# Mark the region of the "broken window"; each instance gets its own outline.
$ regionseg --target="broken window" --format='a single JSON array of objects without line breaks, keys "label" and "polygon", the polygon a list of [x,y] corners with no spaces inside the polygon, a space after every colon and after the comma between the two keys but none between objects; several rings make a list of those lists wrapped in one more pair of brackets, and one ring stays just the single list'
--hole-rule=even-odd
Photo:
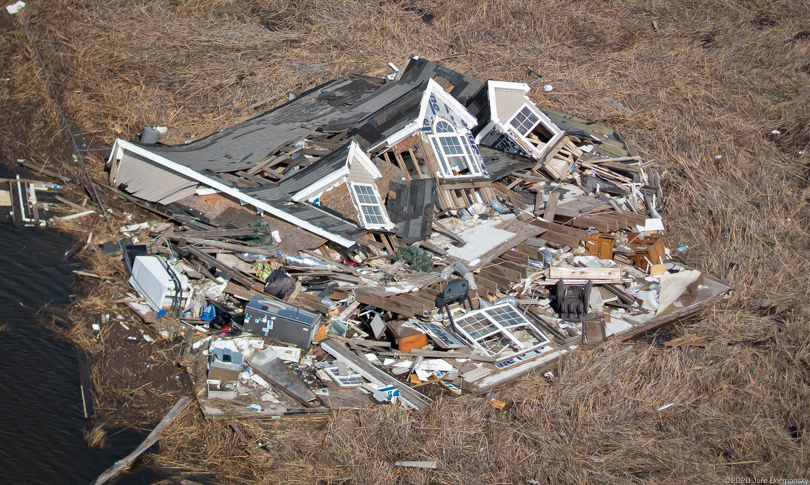
[{"label": "broken window", "polygon": [[535,126],[539,123],[540,119],[528,106],[524,104],[520,111],[519,110],[510,121],[511,126],[517,130],[522,136],[527,137]]},{"label": "broken window", "polygon": [[549,339],[541,332],[522,314],[509,303],[501,304],[471,312],[455,320],[459,333],[475,347],[490,356],[500,359],[510,357],[536,349],[549,343]]},{"label": "broken window", "polygon": [[452,124],[439,118],[434,124],[434,134],[429,137],[440,164],[442,175],[446,177],[467,176],[481,176],[480,168],[476,162],[471,150],[467,139],[456,131]]},{"label": "broken window", "polygon": [[353,388],[362,386],[367,380],[360,374],[351,369],[346,369],[345,375],[342,376],[338,365],[333,366],[325,367],[324,369],[330,378],[334,380],[340,387],[347,388]]},{"label": "broken window", "polygon": [[352,183],[351,186],[357,203],[359,208],[364,227],[368,228],[373,227],[383,227],[388,224],[388,220],[376,189],[373,185]]}]

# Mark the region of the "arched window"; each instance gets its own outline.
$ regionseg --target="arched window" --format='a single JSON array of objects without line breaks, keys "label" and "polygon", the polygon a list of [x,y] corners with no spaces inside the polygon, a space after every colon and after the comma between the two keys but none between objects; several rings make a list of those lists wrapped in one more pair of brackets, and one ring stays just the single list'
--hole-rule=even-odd
[{"label": "arched window", "polygon": [[445,177],[481,176],[480,167],[476,160],[470,147],[469,140],[463,135],[458,133],[452,123],[442,118],[437,118],[433,123],[433,129],[434,135],[428,135],[440,164],[441,174]]}]

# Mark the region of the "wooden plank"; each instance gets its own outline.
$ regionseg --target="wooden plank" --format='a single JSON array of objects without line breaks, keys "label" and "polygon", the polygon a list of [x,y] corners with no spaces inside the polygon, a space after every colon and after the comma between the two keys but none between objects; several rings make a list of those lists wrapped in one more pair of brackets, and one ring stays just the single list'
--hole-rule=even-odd
[{"label": "wooden plank", "polygon": [[412,149],[413,148],[410,148],[407,150],[409,154],[414,165],[416,171],[420,178],[426,178],[422,171],[418,161]]},{"label": "wooden plank", "polygon": [[60,179],[65,185],[72,182],[70,178],[59,173],[48,170],[43,167],[40,167],[32,163],[22,160],[17,159],[17,163],[23,166],[37,172],[37,175],[46,175],[56,179]]},{"label": "wooden plank", "polygon": [[[587,231],[580,230],[554,223],[541,220],[534,220],[531,224],[541,228],[571,237],[583,242],[589,240],[589,235]],[[544,237],[547,238],[548,233],[544,233]]]},{"label": "wooden plank", "polygon": [[372,382],[380,386],[395,386],[400,392],[399,399],[408,406],[417,410],[423,410],[427,408],[430,400],[405,384],[390,376],[381,370],[377,368],[366,359],[356,355],[340,342],[332,339],[327,339],[320,343],[321,348],[325,350],[332,355],[339,361],[344,363],[353,370]]},{"label": "wooden plank", "polygon": [[377,352],[377,354],[382,356],[405,357],[416,357],[420,356],[425,357],[452,359],[459,358],[482,362],[492,363],[496,360],[494,357],[486,356],[470,352],[454,351],[441,351],[433,350],[413,349],[409,352],[400,352],[396,351],[384,352]]},{"label": "wooden plank", "polygon": [[436,230],[449,237],[455,241],[461,244],[466,244],[466,241],[451,231],[435,219],[431,222]]},{"label": "wooden plank", "polygon": [[483,275],[479,273],[479,274],[474,277],[476,284],[479,289],[479,294],[483,293],[481,290],[491,295],[495,295],[498,291],[498,284]]},{"label": "wooden plank", "polygon": [[543,196],[542,192],[537,192],[535,196],[535,204],[533,213],[536,217],[541,215],[541,207],[543,203]]},{"label": "wooden plank", "polygon": [[249,174],[243,171],[238,171],[234,174],[236,175],[257,183],[261,185],[269,185],[273,183],[266,179]]},{"label": "wooden plank", "polygon": [[430,312],[434,309],[436,305],[435,298],[430,298],[426,293],[424,296],[418,293],[404,293],[395,295],[399,297],[399,298],[408,302],[413,302],[414,305],[418,304],[424,307],[424,311]]},{"label": "wooden plank", "polygon": [[610,221],[589,216],[575,217],[571,218],[560,216],[555,222],[563,221],[564,224],[569,224],[574,227],[586,229],[590,227],[596,228],[599,232],[606,233],[613,231],[618,230],[618,224],[614,221]]},{"label": "wooden plank", "polygon": [[600,212],[600,213],[592,215],[592,217],[596,216],[597,217],[615,222],[618,228],[623,229],[630,228],[629,222],[628,218],[621,214],[614,212]]},{"label": "wooden plank", "polygon": [[528,258],[537,261],[543,261],[543,256],[537,248],[530,246],[521,244],[515,247],[516,250],[528,256]]},{"label": "wooden plank", "polygon": [[[543,240],[549,242],[555,243],[573,248],[579,247],[580,239],[563,234],[562,234],[552,230],[548,230],[543,233]],[[545,241],[544,243],[538,245],[538,247],[545,245]]]},{"label": "wooden plank", "polygon": [[501,275],[501,274],[491,270],[492,266],[488,266],[481,269],[479,274],[483,277],[497,284],[498,287],[506,289],[510,289],[513,283],[510,279]]},{"label": "wooden plank", "polygon": [[247,287],[252,288],[256,282],[252,277],[249,277],[240,271],[205,253],[199,249],[191,246],[186,246],[184,249],[196,257],[210,266],[217,268],[230,275],[233,279]]},{"label": "wooden plank", "polygon": [[383,297],[367,291],[365,291],[361,288],[357,288],[355,292],[356,301],[365,304],[370,305],[383,310],[392,312],[407,317],[412,317],[416,315],[413,305],[410,305]]},{"label": "wooden plank", "polygon": [[542,217],[548,221],[553,221],[556,213],[557,206],[560,195],[559,191],[552,191],[549,195],[549,197],[546,203],[544,212]]},{"label": "wooden plank", "polygon": [[395,295],[387,298],[387,300],[391,300],[400,304],[404,306],[408,306],[412,307],[415,314],[418,315],[423,315],[430,312],[434,307],[434,305],[431,305],[418,299],[410,298],[403,295]]},{"label": "wooden plank", "polygon": [[419,243],[419,247],[423,247],[422,248],[432,252],[441,256],[448,254],[445,250],[425,240]]},{"label": "wooden plank", "polygon": [[96,485],[101,485],[111,480],[128,467],[142,454],[146,451],[160,439],[161,435],[188,406],[191,400],[187,397],[182,397],[164,417],[141,444],[131,453],[124,458],[118,461],[111,467],[101,474],[93,483]]},{"label": "wooden plank", "polygon": [[518,250],[511,250],[502,254],[500,257],[506,260],[511,261],[518,264],[527,265],[529,264],[529,255]]},{"label": "wooden plank", "polygon": [[420,137],[419,132],[409,136],[390,148],[390,152],[396,155],[409,150],[419,141]]},{"label": "wooden plank", "polygon": [[546,270],[547,275],[547,279],[554,279],[593,280],[610,280],[616,283],[621,282],[622,276],[621,268],[591,268],[569,267],[556,267],[552,266]]},{"label": "wooden plank", "polygon": [[219,229],[208,231],[188,231],[175,233],[177,236],[203,239],[211,237],[228,237],[249,236],[256,235],[258,231],[257,229],[247,228],[249,229]]},{"label": "wooden plank", "polygon": [[496,266],[508,269],[515,271],[519,274],[522,279],[528,276],[530,270],[525,265],[517,263],[501,258],[497,258],[492,261]]},{"label": "wooden plank", "polygon": [[356,276],[360,277],[364,276],[360,272],[354,269],[349,266],[336,261],[328,256],[308,250],[304,250],[300,251],[318,259],[324,261],[333,265]]},{"label": "wooden plank", "polygon": [[251,180],[237,176],[233,174],[225,172],[216,172],[207,169],[203,171],[220,177],[231,181],[235,183],[239,188],[257,188],[263,185]]}]

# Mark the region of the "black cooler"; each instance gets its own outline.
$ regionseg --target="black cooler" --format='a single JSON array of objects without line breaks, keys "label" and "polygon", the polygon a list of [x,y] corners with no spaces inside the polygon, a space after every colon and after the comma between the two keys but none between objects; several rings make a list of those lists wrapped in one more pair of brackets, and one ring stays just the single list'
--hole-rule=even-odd
[{"label": "black cooler", "polygon": [[244,330],[253,334],[275,339],[304,348],[309,347],[320,325],[321,315],[283,302],[259,296],[254,296],[247,305],[245,311]]}]

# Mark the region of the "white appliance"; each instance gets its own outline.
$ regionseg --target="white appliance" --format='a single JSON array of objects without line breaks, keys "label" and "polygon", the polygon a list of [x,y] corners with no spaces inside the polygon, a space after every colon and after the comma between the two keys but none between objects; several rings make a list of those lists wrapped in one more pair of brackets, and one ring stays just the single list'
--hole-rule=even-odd
[{"label": "white appliance", "polygon": [[178,273],[166,259],[160,256],[152,255],[142,256],[136,256],[132,269],[132,274],[129,282],[136,289],[140,296],[146,299],[150,307],[156,311],[163,309],[171,309],[173,304],[177,299],[181,311],[185,309],[186,303],[192,295],[193,291],[188,283],[188,279],[185,275]]}]

